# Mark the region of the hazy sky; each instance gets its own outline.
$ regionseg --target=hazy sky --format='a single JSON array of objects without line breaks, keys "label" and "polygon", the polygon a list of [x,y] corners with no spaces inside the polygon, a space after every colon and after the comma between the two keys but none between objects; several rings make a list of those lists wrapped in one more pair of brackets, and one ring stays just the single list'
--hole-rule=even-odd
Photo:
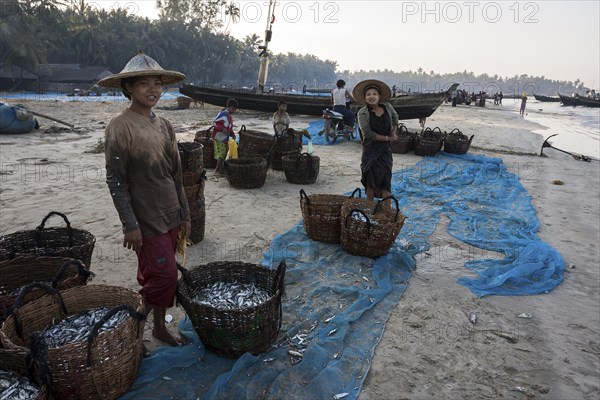
[{"label": "hazy sky", "polygon": [[[443,73],[469,71],[504,77],[525,74],[569,81],[581,80],[589,87],[598,88],[600,84],[600,1],[451,1],[343,0],[329,1],[298,0],[294,1],[279,1],[276,6],[272,40],[268,47],[275,53],[313,54],[320,58],[338,61],[338,70],[351,70],[388,69],[396,71],[423,69]],[[263,38],[267,20],[268,0],[247,1],[242,0],[237,2],[241,11],[241,19],[237,24],[229,23],[228,30],[232,36],[241,39],[254,33]],[[128,1],[96,0],[96,4],[109,8],[119,4],[137,14],[153,18],[158,16],[154,0],[132,0]]]}]

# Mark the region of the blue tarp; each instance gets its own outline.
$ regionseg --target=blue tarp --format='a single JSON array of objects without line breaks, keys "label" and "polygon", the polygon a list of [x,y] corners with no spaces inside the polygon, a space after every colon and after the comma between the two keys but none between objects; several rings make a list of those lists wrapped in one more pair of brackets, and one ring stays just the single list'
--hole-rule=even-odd
[{"label": "blue tarp", "polygon": [[[301,222],[273,240],[261,263],[273,268],[283,259],[287,261],[286,294],[283,303],[283,325],[275,348],[258,356],[246,354],[234,361],[206,352],[194,333],[188,320],[180,322],[180,328],[192,342],[181,348],[162,347],[143,361],[140,376],[123,399],[201,398],[206,399],[331,399],[337,393],[349,393],[344,399],[356,399],[367,373],[373,353],[392,309],[399,301],[415,266],[415,255],[430,248],[427,238],[432,234],[442,214],[449,218],[448,232],[457,239],[479,248],[504,254],[504,258],[473,260],[465,265],[476,274],[458,280],[478,296],[495,294],[514,295],[538,294],[550,291],[562,281],[564,262],[558,253],[536,236],[539,225],[531,199],[515,175],[508,171],[501,160],[480,156],[453,156],[440,153],[437,157],[427,158],[412,167],[393,174],[393,192],[399,200],[401,210],[408,218],[395,244],[387,255],[376,260],[348,255],[339,245],[318,243],[308,239]],[[288,352],[297,344],[293,338],[299,333],[306,333],[307,343],[302,361],[294,364]]]}]

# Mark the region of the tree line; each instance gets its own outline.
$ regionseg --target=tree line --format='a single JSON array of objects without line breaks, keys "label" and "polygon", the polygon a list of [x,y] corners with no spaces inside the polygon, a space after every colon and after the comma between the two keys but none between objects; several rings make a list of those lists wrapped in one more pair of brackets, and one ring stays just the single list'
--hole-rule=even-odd
[{"label": "tree line", "polygon": [[[160,14],[158,20],[151,20],[134,14],[129,8],[100,9],[94,3],[83,0],[1,0],[0,33],[0,62],[6,65],[17,65],[33,71],[39,63],[70,63],[86,65],[102,65],[114,72],[120,71],[126,61],[141,50],[159,62],[163,68],[177,70],[186,74],[188,82],[200,84],[252,85],[256,83],[259,64],[258,47],[263,40],[257,35],[248,36],[240,41],[227,33],[223,15],[230,24],[239,20],[240,11],[235,2],[224,0],[156,0]],[[362,79],[375,78],[397,86],[399,91],[426,92],[443,90],[455,82],[460,83],[462,88],[469,91],[516,93],[521,92],[551,94],[559,90],[563,93],[584,89],[584,83],[578,80],[574,82],[556,81],[542,77],[523,75],[511,77],[476,75],[472,72],[441,74],[422,70],[395,72],[390,70],[364,71],[339,71],[336,60],[322,60],[311,54],[270,54],[269,81],[278,82],[282,87],[300,89],[303,84],[311,88],[333,88],[337,79],[345,79],[350,87]]]}]

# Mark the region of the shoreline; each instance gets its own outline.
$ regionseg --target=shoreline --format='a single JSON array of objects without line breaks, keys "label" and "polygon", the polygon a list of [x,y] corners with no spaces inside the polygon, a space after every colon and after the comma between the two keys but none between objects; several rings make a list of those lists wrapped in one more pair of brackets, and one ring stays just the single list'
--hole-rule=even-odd
[{"label": "shoreline", "polygon": [[[501,158],[508,169],[519,177],[537,211],[540,227],[538,236],[561,254],[567,266],[562,284],[548,294],[516,297],[496,296],[478,298],[455,280],[471,273],[463,266],[477,251],[446,233],[447,218],[443,216],[429,240],[432,250],[417,257],[417,267],[399,303],[392,310],[358,399],[459,398],[478,399],[483,397],[521,399],[529,392],[540,398],[559,399],[567,398],[594,399],[600,395],[600,279],[599,262],[600,174],[596,164],[577,161],[558,151],[545,158],[537,156],[544,136],[535,132],[541,125],[512,113],[492,109],[442,106],[427,120],[427,126],[449,131],[459,126],[465,135],[474,135],[472,153]],[[50,210],[67,213],[73,227],[90,231],[97,239],[91,268],[97,275],[93,283],[123,286],[136,290],[135,255],[123,249],[120,223],[105,183],[104,154],[84,153],[96,144],[109,120],[125,107],[124,103],[56,102],[27,102],[34,110],[72,122],[83,132],[44,134],[42,129],[55,124],[46,122],[40,132],[24,135],[0,135],[2,166],[0,173],[0,229],[5,233],[34,228]],[[206,181],[206,231],[204,241],[188,248],[187,266],[222,260],[258,262],[274,237],[292,228],[302,217],[298,206],[300,185],[288,184],[280,171],[269,171],[264,188],[256,190],[233,190],[224,179]],[[360,143],[343,142],[332,146],[315,146],[314,151],[321,159],[320,174],[316,184],[305,187],[307,193],[345,193],[360,185]],[[196,131],[207,127],[219,108],[211,106],[181,110],[168,109],[175,101],[166,100],[155,111],[173,122],[179,140],[192,140]],[[241,111],[234,116],[234,123],[270,132],[270,115]],[[423,158],[412,154],[394,155],[394,173],[412,166]],[[145,342],[151,349],[163,345],[151,337],[151,318],[146,324]],[[168,310],[174,317],[169,329],[175,329],[184,312],[180,307]],[[302,127],[315,117],[292,117],[292,127]],[[510,333],[518,339],[514,343],[491,331]],[[410,131],[419,130],[417,119],[405,122]],[[469,323],[469,313],[477,312],[478,324]],[[521,313],[533,314],[527,321],[516,317]],[[559,178],[565,185],[551,184]]]}]

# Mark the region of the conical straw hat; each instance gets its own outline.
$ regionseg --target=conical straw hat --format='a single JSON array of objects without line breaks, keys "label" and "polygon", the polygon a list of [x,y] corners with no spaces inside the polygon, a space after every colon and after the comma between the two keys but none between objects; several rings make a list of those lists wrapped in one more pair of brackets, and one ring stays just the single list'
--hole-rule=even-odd
[{"label": "conical straw hat", "polygon": [[109,87],[120,88],[122,79],[141,76],[160,76],[162,81],[163,85],[170,85],[185,80],[185,75],[176,71],[165,70],[153,59],[141,52],[132,58],[125,66],[121,72],[104,78],[99,81],[99,85]]},{"label": "conical straw hat", "polygon": [[358,104],[365,105],[365,93],[368,88],[375,87],[379,89],[380,97],[380,102],[386,102],[390,100],[392,94],[390,88],[386,83],[379,80],[373,79],[369,79],[360,82],[354,87],[353,92],[353,96]]}]

